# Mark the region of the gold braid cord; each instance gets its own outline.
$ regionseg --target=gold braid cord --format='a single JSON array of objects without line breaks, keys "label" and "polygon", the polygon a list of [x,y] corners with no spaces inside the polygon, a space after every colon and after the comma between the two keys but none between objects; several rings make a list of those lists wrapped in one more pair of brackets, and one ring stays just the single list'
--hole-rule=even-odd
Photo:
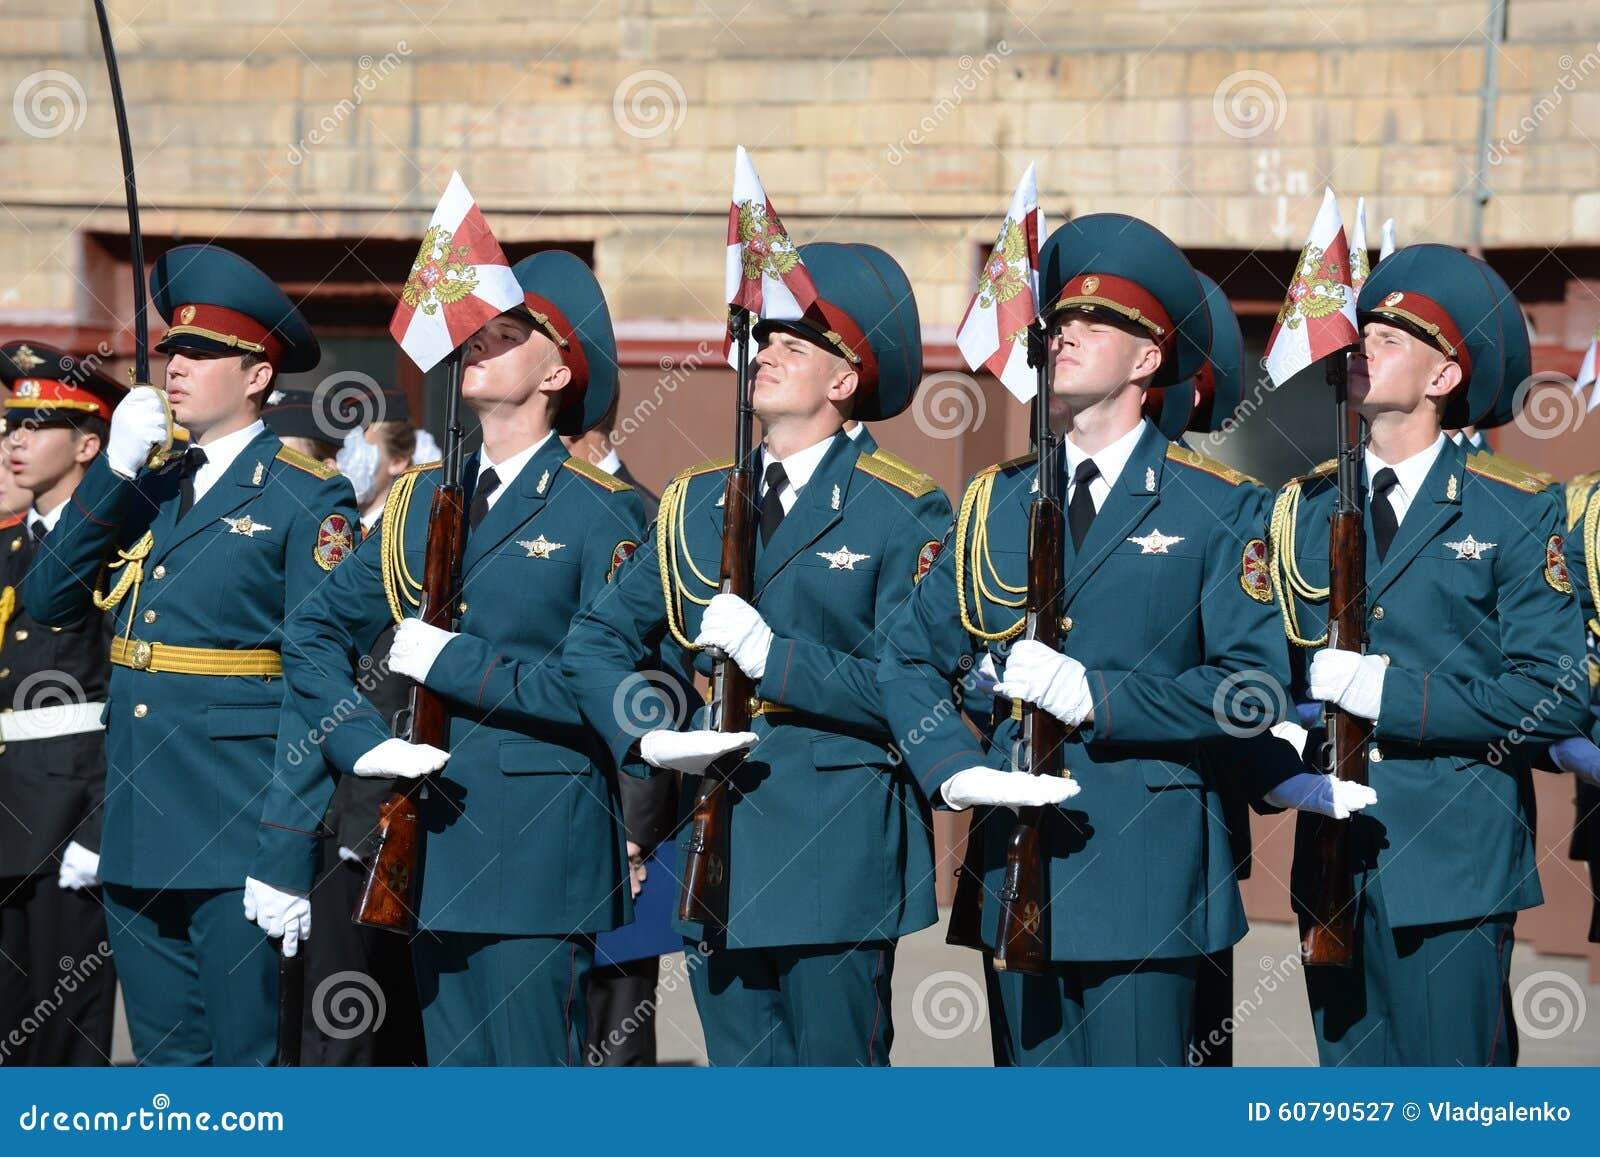
[{"label": "gold braid cord", "polygon": [[392,616],[397,624],[407,618],[406,605],[414,609],[420,607],[422,584],[408,569],[404,547],[404,528],[414,489],[421,472],[403,474],[394,481],[386,498],[381,519],[380,542],[380,565],[385,593]]},{"label": "gold braid cord", "polygon": [[[1582,533],[1583,554],[1587,581],[1592,599],[1600,605],[1600,591],[1596,587],[1600,580],[1596,568],[1600,553],[1600,488],[1590,490],[1584,514]],[[1600,637],[1600,618],[1591,618],[1587,624],[1588,631]]]},{"label": "gold braid cord", "polygon": [[1314,639],[1301,635],[1296,598],[1315,603],[1327,600],[1330,594],[1329,588],[1312,586],[1300,571],[1295,555],[1298,510],[1301,499],[1301,488],[1299,482],[1291,482],[1277,496],[1272,514],[1270,527],[1271,553],[1269,572],[1278,600],[1287,638],[1293,643],[1303,648],[1319,647],[1327,642],[1328,632]]},{"label": "gold braid cord", "polygon": [[7,585],[0,593],[0,647],[3,647],[4,635],[16,608],[16,593],[14,587]]},{"label": "gold braid cord", "polygon": [[720,582],[700,571],[689,552],[684,527],[688,490],[688,476],[673,479],[661,497],[657,521],[656,548],[668,628],[675,641],[690,652],[703,650],[686,637],[682,599],[700,606],[709,605],[710,597],[701,598],[689,592],[684,585],[680,562],[684,562],[696,580],[715,594]]},{"label": "gold braid cord", "polygon": [[108,593],[94,592],[92,597],[95,608],[107,612],[118,606],[131,592],[133,597],[126,619],[125,637],[130,637],[137,609],[138,592],[144,576],[143,564],[153,548],[153,532],[147,531],[131,548],[118,550],[116,560],[108,563],[103,570],[101,587],[113,571],[122,571]]},{"label": "gold braid cord", "polygon": [[[1025,627],[1026,615],[1020,616],[1013,624],[999,631],[988,631],[982,615],[985,600],[1004,607],[1025,607],[1027,587],[1006,584],[994,567],[988,544],[988,522],[993,491],[998,469],[989,469],[980,474],[966,490],[958,516],[954,543],[958,608],[963,627],[971,635],[986,642],[1007,641],[1019,635]],[[972,577],[973,599],[970,609],[967,594],[967,575],[970,567]]]}]

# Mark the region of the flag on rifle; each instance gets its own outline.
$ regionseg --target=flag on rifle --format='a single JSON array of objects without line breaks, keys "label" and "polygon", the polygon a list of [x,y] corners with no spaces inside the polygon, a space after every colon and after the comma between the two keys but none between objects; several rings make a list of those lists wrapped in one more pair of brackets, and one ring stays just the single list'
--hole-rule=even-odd
[{"label": "flag on rifle", "polygon": [[1382,226],[1380,250],[1380,262],[1390,256],[1397,249],[1395,226],[1395,221],[1392,217],[1385,220]]},{"label": "flag on rifle", "polygon": [[390,332],[410,359],[426,373],[494,317],[525,302],[523,292],[505,255],[459,174],[455,171],[431,219],[390,324]]},{"label": "flag on rifle", "polygon": [[[728,226],[725,283],[729,309],[742,308],[760,318],[797,321],[817,299],[817,290],[770,201],[746,150],[738,145]],[[724,351],[730,365],[738,369],[731,326],[725,336]]]},{"label": "flag on rifle", "polygon": [[1366,240],[1365,211],[1364,196],[1358,200],[1355,218],[1351,229],[1349,262],[1351,286],[1356,296],[1370,273],[1370,263]]},{"label": "flag on rifle", "polygon": [[989,369],[1018,400],[1030,401],[1038,390],[1035,370],[1027,362],[1028,329],[1041,309],[1039,255],[1046,224],[1038,200],[1035,165],[1030,164],[1019,182],[994,247],[981,270],[976,291],[957,329],[957,344],[971,370]]},{"label": "flag on rifle", "polygon": [[[1600,330],[1598,328],[1587,349],[1573,386],[1574,394],[1589,386],[1593,386],[1600,378]],[[1591,395],[1588,410],[1600,408],[1600,388],[1596,388]]]},{"label": "flag on rifle", "polygon": [[1268,340],[1264,365],[1277,387],[1318,360],[1357,342],[1359,332],[1355,312],[1356,295],[1351,285],[1349,249],[1333,190],[1328,188],[1297,265],[1288,293]]}]

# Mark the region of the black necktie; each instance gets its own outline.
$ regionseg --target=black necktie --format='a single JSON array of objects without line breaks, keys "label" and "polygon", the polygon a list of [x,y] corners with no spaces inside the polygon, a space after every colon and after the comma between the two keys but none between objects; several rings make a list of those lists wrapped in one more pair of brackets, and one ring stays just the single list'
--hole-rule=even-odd
[{"label": "black necktie", "polygon": [[500,481],[494,468],[490,467],[479,476],[469,512],[469,528],[475,530],[483,520],[489,509],[489,498],[499,487]]},{"label": "black necktie", "polygon": [[30,531],[33,542],[36,546],[43,542],[48,532],[42,519],[33,519],[30,523]]},{"label": "black necktie", "polygon": [[765,493],[762,499],[760,509],[760,528],[762,545],[767,544],[784,516],[784,511],[780,498],[780,492],[787,483],[787,475],[781,463],[772,461],[767,467],[765,473]]},{"label": "black necktie", "polygon": [[1389,497],[1390,491],[1399,483],[1394,469],[1385,467],[1377,472],[1373,479],[1371,511],[1372,522],[1380,561],[1384,558],[1397,532],[1399,521]]},{"label": "black necktie", "polygon": [[178,514],[180,519],[191,509],[195,501],[194,481],[199,469],[208,461],[204,449],[196,445],[188,448],[184,453],[180,470],[180,499]]},{"label": "black necktie", "polygon": [[1080,549],[1096,513],[1089,484],[1099,473],[1099,469],[1092,459],[1086,459],[1076,467],[1073,479],[1073,491],[1068,508],[1069,529],[1075,551]]}]

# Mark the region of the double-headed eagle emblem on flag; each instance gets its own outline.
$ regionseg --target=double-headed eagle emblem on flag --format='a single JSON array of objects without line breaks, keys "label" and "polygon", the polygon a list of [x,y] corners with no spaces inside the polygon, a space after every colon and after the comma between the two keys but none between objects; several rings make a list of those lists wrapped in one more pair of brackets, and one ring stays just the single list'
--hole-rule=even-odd
[{"label": "double-headed eagle emblem on flag", "polygon": [[767,207],[752,200],[738,202],[737,237],[743,248],[743,277],[755,281],[765,276],[779,278],[793,271],[799,259],[796,248],[779,221],[768,213]]},{"label": "double-headed eagle emblem on flag", "polygon": [[469,257],[470,246],[455,245],[452,232],[439,225],[432,225],[426,232],[411,270],[402,290],[402,299],[406,305],[431,316],[443,305],[452,305],[470,295],[477,285],[477,273]]},{"label": "double-headed eagle emblem on flag", "polygon": [[1303,251],[1285,301],[1276,318],[1277,324],[1292,329],[1297,328],[1303,318],[1319,319],[1338,313],[1344,306],[1348,287],[1346,281],[1348,272],[1342,259],[1313,244],[1308,244]]}]

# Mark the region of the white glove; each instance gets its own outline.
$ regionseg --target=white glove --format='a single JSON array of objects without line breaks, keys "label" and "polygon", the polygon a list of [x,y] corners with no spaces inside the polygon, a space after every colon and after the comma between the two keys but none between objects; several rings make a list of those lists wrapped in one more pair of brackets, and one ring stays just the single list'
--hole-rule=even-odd
[{"label": "white glove", "polygon": [[1296,753],[1303,759],[1309,738],[1309,730],[1297,723],[1289,720],[1284,720],[1270,728],[1270,733],[1275,737],[1292,745]]},{"label": "white glove", "polygon": [[311,909],[308,892],[297,890],[282,890],[247,876],[244,889],[243,906],[245,918],[255,923],[271,938],[282,938],[284,956],[293,956],[297,954],[299,942],[308,938],[311,930]]},{"label": "white glove", "polygon": [[703,775],[708,766],[722,756],[747,749],[757,741],[758,736],[751,732],[723,732],[707,730],[676,731],[661,729],[646,733],[640,740],[640,753],[645,762],[656,768],[692,775]]},{"label": "white glove", "polygon": [[1551,759],[1559,770],[1573,774],[1579,779],[1593,786],[1600,787],[1600,748],[1584,736],[1575,736],[1551,745],[1550,752]]},{"label": "white glove", "polygon": [[449,758],[449,753],[427,744],[415,744],[399,738],[389,738],[358,758],[352,769],[356,776],[366,778],[390,778],[415,779],[440,770]]},{"label": "white glove", "polygon": [[153,386],[143,385],[131,390],[116,407],[111,420],[106,450],[107,463],[121,478],[132,479],[145,464],[152,448],[166,442],[168,435],[168,410],[162,395]]},{"label": "white glove", "polygon": [[964,769],[951,776],[943,785],[942,792],[946,802],[955,810],[965,810],[975,804],[1018,807],[1057,805],[1079,794],[1082,788],[1076,780],[1061,776],[1005,771],[981,765]]},{"label": "white glove", "polygon": [[397,626],[388,659],[389,669],[418,683],[425,683],[428,674],[441,652],[456,634],[431,625],[418,618],[407,618]]},{"label": "white glove", "polygon": [[95,887],[101,883],[98,873],[100,858],[98,853],[90,851],[75,841],[71,841],[62,853],[57,885],[63,889],[77,890]]},{"label": "white glove", "polygon": [[982,695],[994,695],[998,682],[998,676],[992,652],[985,650],[976,664],[972,688],[973,692]]},{"label": "white glove", "polygon": [[1023,640],[1014,645],[1006,662],[1003,680],[995,686],[995,695],[1038,705],[1071,728],[1080,724],[1092,713],[1093,701],[1082,663],[1033,640]]},{"label": "white glove", "polygon": [[773,639],[773,633],[755,608],[737,596],[723,593],[713,597],[703,613],[699,632],[695,640],[697,646],[711,647],[730,658],[751,680],[760,680],[764,675],[768,653]]},{"label": "white glove", "polygon": [[1371,720],[1378,720],[1386,665],[1379,655],[1324,648],[1313,655],[1309,671],[1309,693],[1313,698],[1334,703],[1349,713]]},{"label": "white glove", "polygon": [[1318,773],[1304,772],[1290,777],[1265,795],[1266,802],[1275,807],[1309,812],[1341,820],[1378,802],[1376,792],[1369,786]]}]

